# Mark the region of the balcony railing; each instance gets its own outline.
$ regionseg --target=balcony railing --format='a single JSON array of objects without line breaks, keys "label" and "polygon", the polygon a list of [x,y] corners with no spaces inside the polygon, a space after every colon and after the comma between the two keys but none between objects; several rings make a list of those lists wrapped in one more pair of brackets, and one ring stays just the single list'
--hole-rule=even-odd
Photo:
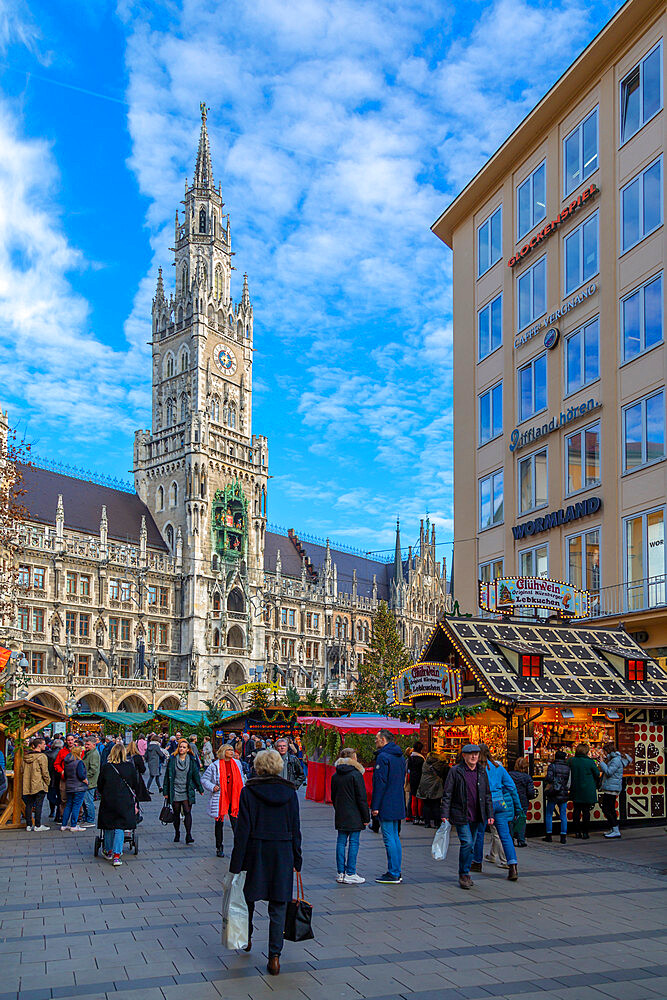
[{"label": "balcony railing", "polygon": [[[29,673],[29,685],[35,686],[62,687],[67,685],[67,678],[65,674]],[[84,687],[111,688],[110,678],[97,676],[76,674],[74,678],[75,687]],[[136,689],[142,689],[151,690],[152,682],[146,678],[128,678],[118,677],[115,684],[115,688]],[[156,690],[186,691],[188,687],[187,681],[171,680],[156,679],[155,684]]]},{"label": "balcony railing", "polygon": [[590,592],[591,608],[590,617],[605,617],[632,613],[667,607],[667,575],[659,575],[609,587],[601,588],[599,592]]}]

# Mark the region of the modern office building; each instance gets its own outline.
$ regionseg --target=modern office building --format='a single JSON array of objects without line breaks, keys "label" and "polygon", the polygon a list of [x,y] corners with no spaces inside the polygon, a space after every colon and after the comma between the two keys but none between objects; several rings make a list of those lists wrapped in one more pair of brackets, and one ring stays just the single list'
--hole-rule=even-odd
[{"label": "modern office building", "polygon": [[665,538],[667,483],[666,400],[667,355],[664,340],[664,70],[667,4],[662,0],[628,0],[435,223],[432,230],[453,252],[454,338],[454,594],[463,611],[478,613],[478,581],[505,575],[549,576],[590,590],[594,615],[619,619],[656,655],[667,652],[667,604]]}]

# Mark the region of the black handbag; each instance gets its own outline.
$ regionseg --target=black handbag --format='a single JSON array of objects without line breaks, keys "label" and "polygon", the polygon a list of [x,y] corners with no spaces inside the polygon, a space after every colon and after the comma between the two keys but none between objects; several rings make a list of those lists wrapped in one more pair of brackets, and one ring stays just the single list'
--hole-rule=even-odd
[{"label": "black handbag", "polygon": [[287,907],[284,934],[284,939],[295,942],[313,939],[314,935],[312,929],[312,906],[304,900],[301,873],[296,873],[297,897],[288,902]]},{"label": "black handbag", "polygon": [[159,817],[161,823],[165,825],[173,824],[174,818],[174,813],[169,803],[166,801],[161,810]]}]

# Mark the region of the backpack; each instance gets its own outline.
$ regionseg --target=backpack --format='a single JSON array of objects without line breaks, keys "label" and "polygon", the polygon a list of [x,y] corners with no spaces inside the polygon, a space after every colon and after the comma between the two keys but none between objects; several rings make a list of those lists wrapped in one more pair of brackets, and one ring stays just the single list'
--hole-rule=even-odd
[{"label": "backpack", "polygon": [[[545,784],[545,795],[548,800],[563,801],[567,800],[571,782],[571,772],[569,768],[560,761],[551,763],[553,777],[553,781]],[[567,776],[563,772],[563,768],[567,769]],[[557,764],[563,765],[557,768]]]}]

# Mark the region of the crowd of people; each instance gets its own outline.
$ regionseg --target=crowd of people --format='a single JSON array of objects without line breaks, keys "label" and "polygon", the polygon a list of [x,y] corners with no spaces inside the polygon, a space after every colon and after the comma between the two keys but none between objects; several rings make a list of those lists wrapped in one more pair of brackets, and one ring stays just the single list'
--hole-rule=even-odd
[{"label": "crowd of people", "polygon": [[[76,833],[97,825],[103,834],[102,854],[115,868],[122,864],[124,837],[143,820],[141,804],[150,800],[153,783],[163,799],[161,821],[174,824],[174,843],[180,843],[182,821],[186,845],[193,845],[193,807],[198,796],[208,795],[206,814],[212,821],[216,856],[224,858],[224,827],[227,820],[233,841],[229,872],[246,872],[244,892],[249,914],[248,952],[252,946],[255,902],[265,899],[269,905],[269,973],[278,975],[287,903],[292,897],[292,873],[301,869],[301,837],[297,791],[305,780],[307,766],[300,748],[287,737],[264,741],[247,733],[229,733],[216,754],[208,737],[199,748],[197,734],[151,734],[126,744],[121,737],[67,734],[63,739],[36,735],[24,750],[23,795],[27,832],[40,834],[50,829],[41,818],[46,799],[50,817],[63,831]],[[518,879],[517,848],[526,847],[526,813],[536,793],[527,757],[517,759],[509,772],[484,743],[464,745],[456,763],[450,767],[444,754],[432,751],[424,755],[421,741],[402,751],[388,729],[377,732],[370,807],[362,766],[353,747],[340,750],[330,788],[336,835],[336,882],[352,886],[366,882],[357,871],[361,832],[368,826],[383,837],[388,869],[374,881],[393,885],[402,882],[401,823],[406,822],[436,830],[444,820],[455,829],[459,840],[458,882],[462,889],[473,888],[471,872],[482,872],[484,860],[506,868],[510,882]],[[611,742],[595,758],[586,743],[580,743],[571,757],[559,749],[548,768],[544,785],[546,842],[552,842],[554,816],[560,821],[560,843],[567,843],[567,804],[572,801],[574,838],[589,839],[590,810],[598,798],[609,827],[605,837],[620,838],[616,801],[622,789],[624,759]],[[488,853],[484,855],[485,833],[491,834]]]}]

